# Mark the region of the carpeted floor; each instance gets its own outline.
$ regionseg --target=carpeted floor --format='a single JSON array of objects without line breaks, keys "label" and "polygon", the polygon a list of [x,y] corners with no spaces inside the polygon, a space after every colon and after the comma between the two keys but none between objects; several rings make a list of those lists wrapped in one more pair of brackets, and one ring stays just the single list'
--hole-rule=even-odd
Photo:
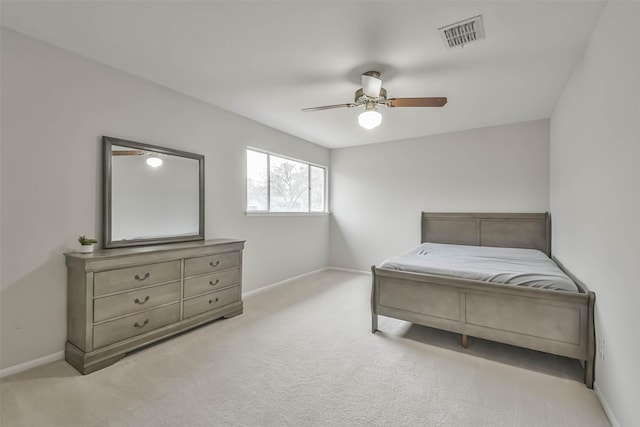
[{"label": "carpeted floor", "polygon": [[108,368],[83,377],[62,360],[3,379],[0,385],[1,426],[438,426],[610,426],[595,394],[581,383],[581,370],[577,361],[470,338],[468,350],[459,347],[459,336],[382,317],[379,334],[370,334],[369,276],[336,271],[327,271],[245,295],[245,314],[231,319],[218,321],[134,353]]}]

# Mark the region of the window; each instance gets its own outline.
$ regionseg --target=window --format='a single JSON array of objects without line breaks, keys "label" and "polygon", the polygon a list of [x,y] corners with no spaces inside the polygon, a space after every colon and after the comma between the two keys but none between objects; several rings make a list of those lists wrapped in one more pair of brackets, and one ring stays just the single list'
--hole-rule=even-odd
[{"label": "window", "polygon": [[326,212],[326,168],[295,160],[247,148],[247,212],[286,212],[290,213],[305,212]]}]

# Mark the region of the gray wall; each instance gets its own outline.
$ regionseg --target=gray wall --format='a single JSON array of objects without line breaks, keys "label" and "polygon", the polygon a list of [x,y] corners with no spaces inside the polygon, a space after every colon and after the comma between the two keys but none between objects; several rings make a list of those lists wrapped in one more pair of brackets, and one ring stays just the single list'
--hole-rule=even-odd
[{"label": "gray wall", "polygon": [[640,426],[637,404],[640,397],[639,339],[638,302],[640,298],[640,109],[640,50],[638,46],[640,31],[637,21],[640,16],[640,3],[608,2],[581,61],[575,70],[551,118],[550,200],[553,223],[553,250],[556,256],[596,294],[596,336],[604,342],[604,360],[598,359],[596,365],[596,388],[610,415],[621,426]]},{"label": "gray wall", "polygon": [[416,246],[420,240],[420,211],[543,212],[548,210],[549,120],[536,121],[357,147],[332,150],[331,184],[331,265],[351,269],[368,270],[371,265]]},{"label": "gray wall", "polygon": [[246,239],[245,266],[245,291],[328,266],[329,216],[263,217],[245,217],[245,147],[249,145],[329,167],[329,150],[263,126],[164,88],[3,28],[1,36],[2,143],[1,174],[1,318],[0,369],[62,351],[66,337],[66,273],[63,252],[77,249],[77,237],[81,234],[99,236],[101,196],[100,137],[106,135],[204,154],[206,165],[206,238],[227,237]]}]

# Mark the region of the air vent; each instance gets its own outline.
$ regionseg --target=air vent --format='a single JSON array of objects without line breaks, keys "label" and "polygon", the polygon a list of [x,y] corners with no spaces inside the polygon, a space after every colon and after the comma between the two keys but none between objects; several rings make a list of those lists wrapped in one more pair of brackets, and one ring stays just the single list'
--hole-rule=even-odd
[{"label": "air vent", "polygon": [[478,14],[478,16],[462,21],[443,27],[439,28],[443,40],[448,48],[462,47],[467,44],[485,38],[485,34],[483,25],[482,16]]}]

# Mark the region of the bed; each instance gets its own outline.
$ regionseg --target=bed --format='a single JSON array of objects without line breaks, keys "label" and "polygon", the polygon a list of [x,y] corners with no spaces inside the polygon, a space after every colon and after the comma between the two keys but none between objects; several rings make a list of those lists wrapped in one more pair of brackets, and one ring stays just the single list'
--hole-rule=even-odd
[{"label": "bed", "polygon": [[[469,336],[481,338],[580,360],[584,368],[584,380],[587,387],[593,388],[595,347],[594,316],[595,295],[574,277],[555,259],[551,259],[550,222],[549,213],[432,213],[422,212],[421,242],[433,246],[422,246],[407,254],[409,258],[386,260],[386,267],[372,266],[372,333],[378,331],[378,315],[390,317],[461,334],[461,344],[466,348]],[[498,248],[515,248],[515,252],[533,256],[535,262],[544,257],[551,275],[565,276],[576,288],[571,290],[569,284],[547,286],[545,281],[521,280],[519,274],[503,283],[489,282],[475,273],[451,275],[447,264],[436,273],[422,271],[421,267],[408,271],[401,263],[422,251],[446,252],[450,251],[475,252],[473,247],[484,247],[491,252],[499,253],[507,251]],[[508,284],[513,280],[534,283],[530,286],[518,286],[523,283]]]}]

